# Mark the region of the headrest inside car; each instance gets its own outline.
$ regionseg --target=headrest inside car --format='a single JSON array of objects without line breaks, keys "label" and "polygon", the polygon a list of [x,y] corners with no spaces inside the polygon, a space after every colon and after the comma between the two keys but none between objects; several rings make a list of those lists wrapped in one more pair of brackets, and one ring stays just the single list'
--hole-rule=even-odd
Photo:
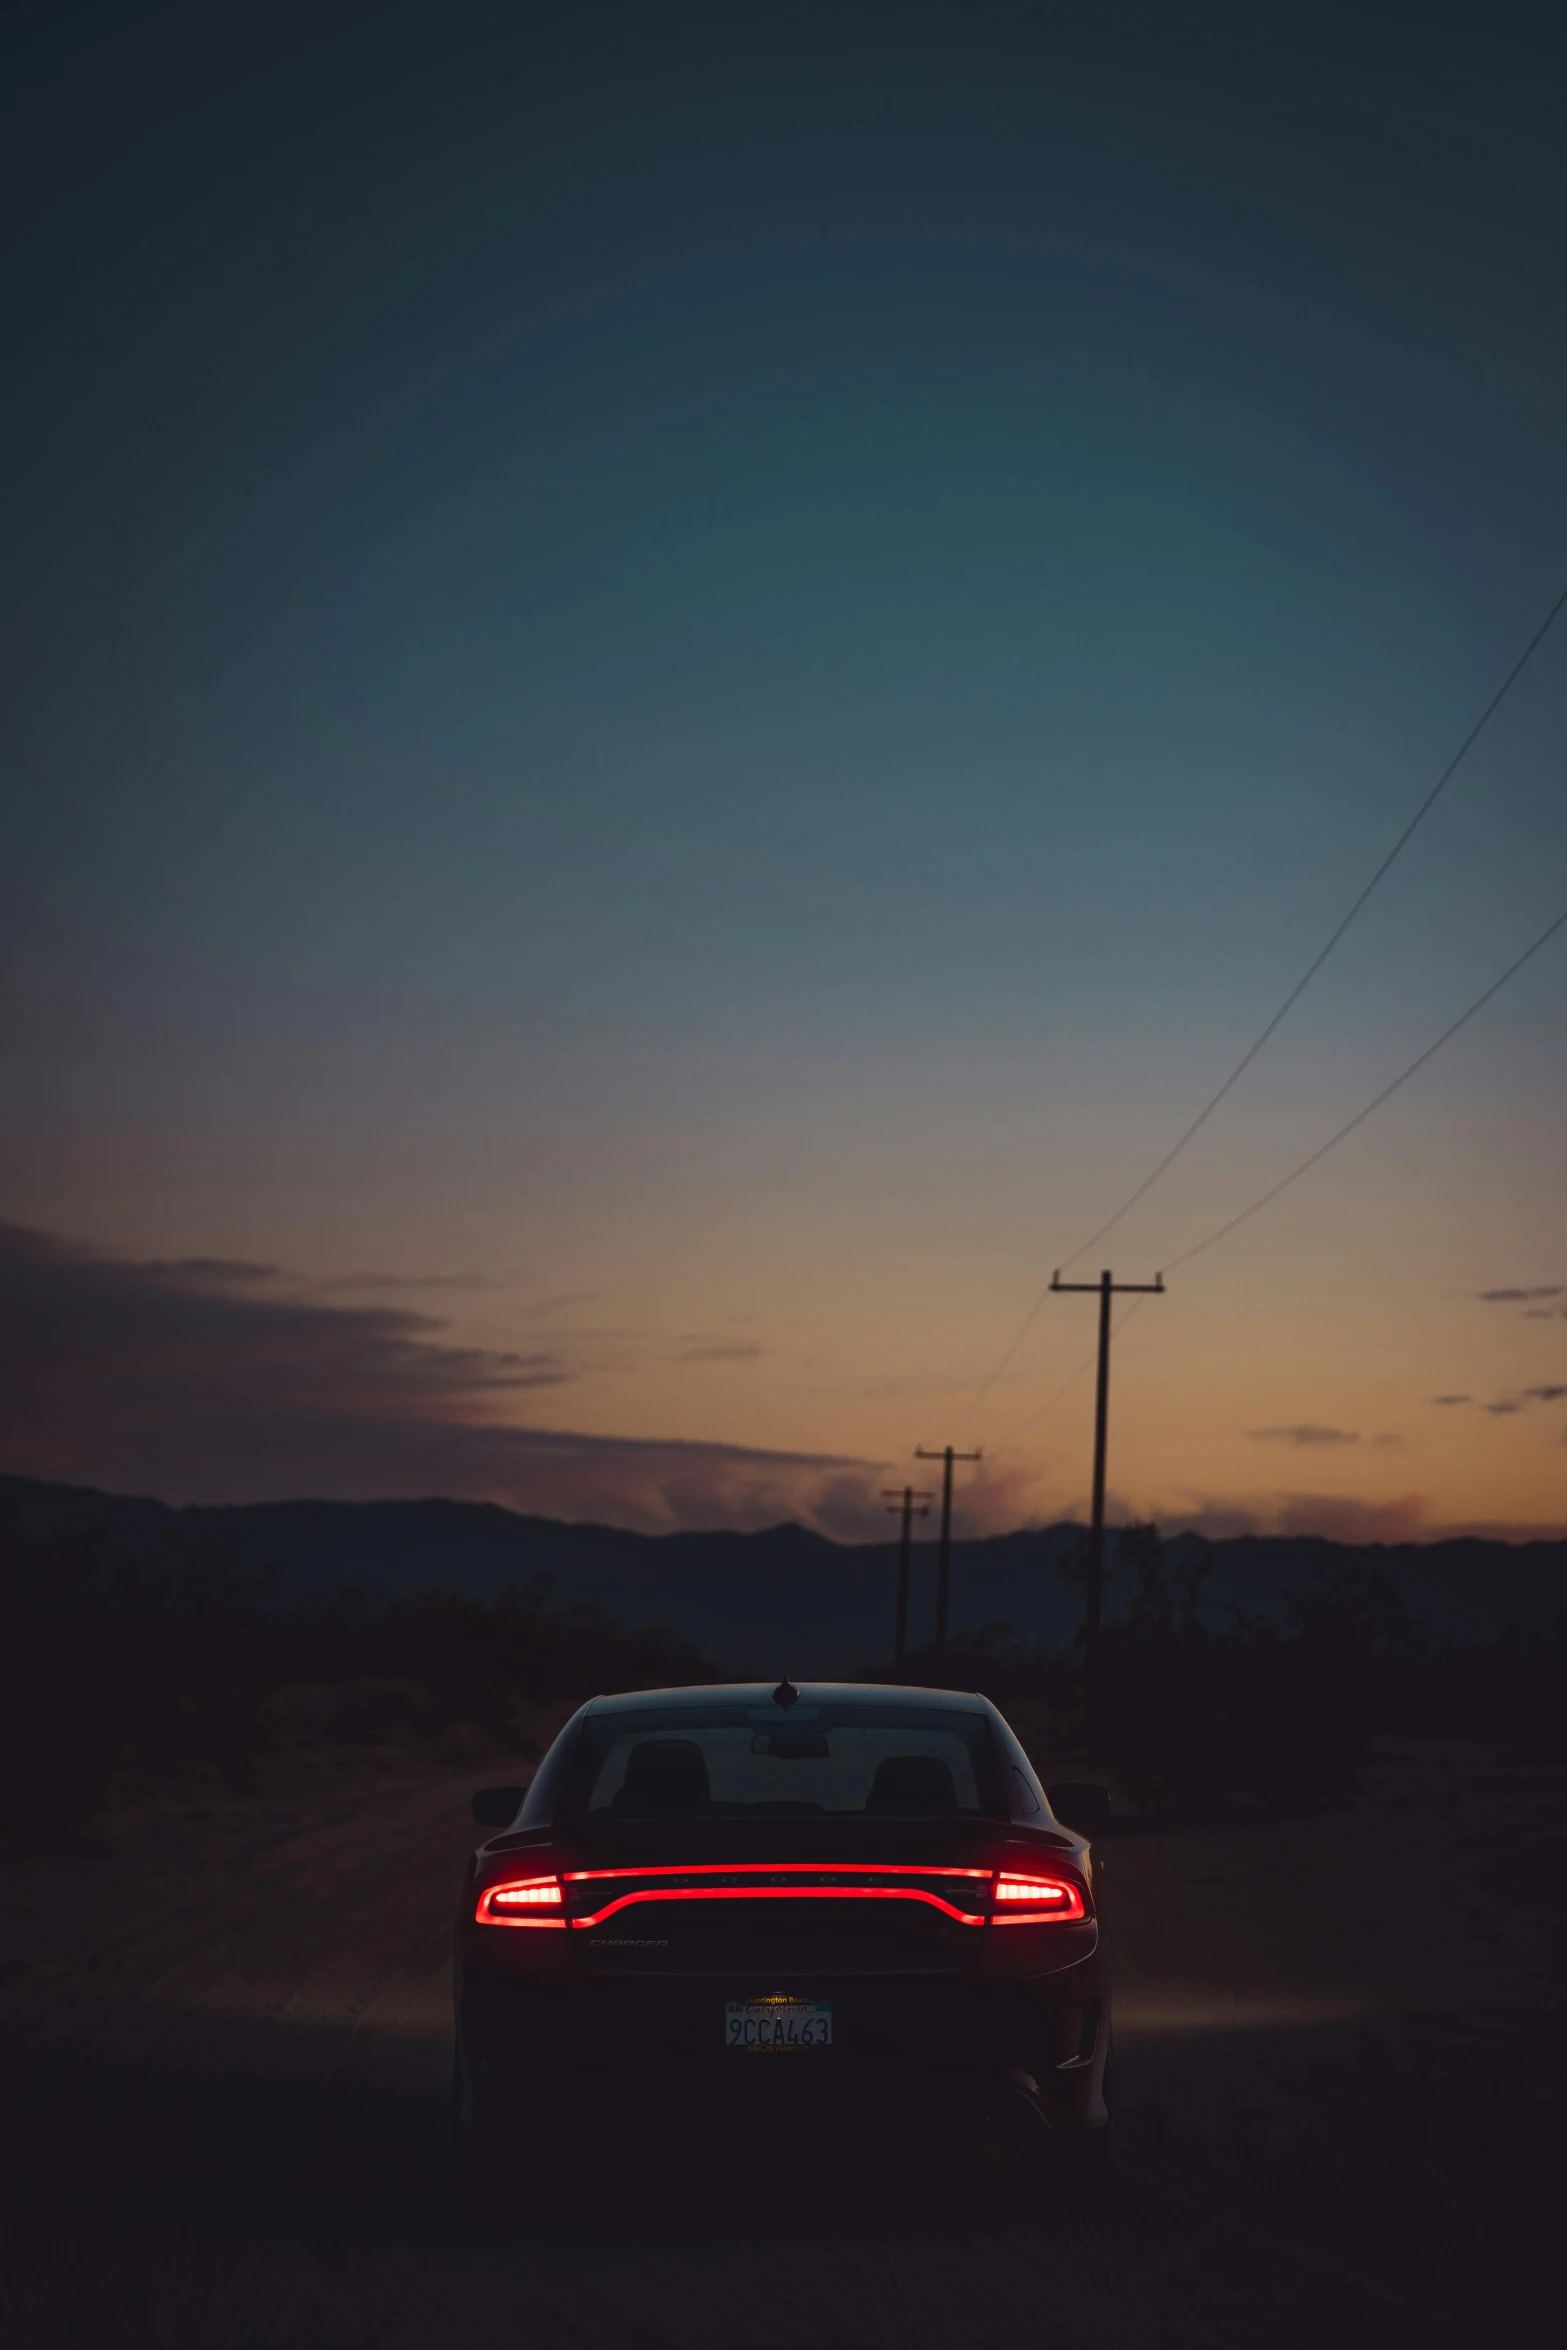
[{"label": "headrest inside car", "polygon": [[615,1813],[650,1814],[664,1812],[684,1813],[706,1809],[710,1802],[710,1779],[701,1748],[695,1741],[679,1739],[642,1739],[629,1751],[624,1782],[611,1807]]},{"label": "headrest inside car", "polygon": [[950,1767],[939,1758],[922,1756],[890,1757],[878,1765],[867,1800],[866,1812],[925,1816],[953,1812],[958,1808],[955,1785]]}]

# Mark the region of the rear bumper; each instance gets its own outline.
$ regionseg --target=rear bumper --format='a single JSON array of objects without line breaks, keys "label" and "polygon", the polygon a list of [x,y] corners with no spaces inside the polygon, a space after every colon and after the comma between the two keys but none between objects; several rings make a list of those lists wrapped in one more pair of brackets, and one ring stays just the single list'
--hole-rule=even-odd
[{"label": "rear bumper", "polygon": [[[1106,2119],[1100,2087],[1109,2025],[1108,1992],[1098,1951],[1074,1964],[1043,1975],[985,1979],[954,1973],[790,1977],[710,1974],[530,1983],[471,1970],[458,1988],[458,2031],[463,2071],[479,2101],[705,2095],[813,2096],[831,2090],[924,2096],[950,2091],[1021,2089],[1053,2125],[1091,2129]],[[725,2046],[726,2003],[781,1992],[833,2004],[831,2047],[775,2053]]]}]

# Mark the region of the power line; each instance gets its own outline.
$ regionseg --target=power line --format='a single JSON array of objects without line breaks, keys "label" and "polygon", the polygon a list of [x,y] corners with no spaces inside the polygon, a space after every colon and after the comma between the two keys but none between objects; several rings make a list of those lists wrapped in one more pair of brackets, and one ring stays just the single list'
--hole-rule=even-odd
[{"label": "power line", "polygon": [[1097,1283],[1063,1283],[1058,1272],[1052,1277],[1052,1291],[1097,1294],[1099,1300],[1096,1407],[1091,1512],[1088,1552],[1088,1587],[1084,1639],[1085,1670],[1093,1703],[1103,1599],[1104,1527],[1112,1308],[1115,1294],[1131,1291],[1145,1296],[1165,1294],[1162,1274],[1152,1283],[1116,1283],[1111,1270],[1104,1270]]},{"label": "power line", "polygon": [[1389,1099],[1454,1036],[1567,924],[1567,909],[1563,910],[1504,972],[1410,1064],[1334,1134],[1277,1183],[1202,1240],[1167,1263],[1164,1270],[1172,1271],[1214,1246],[1282,1194],[1362,1124]]},{"label": "power line", "polygon": [[[1164,1271],[1174,1271],[1216,1245],[1276,1199],[1362,1125],[1474,1018],[1567,924],[1567,909],[1563,909],[1514,961],[1438,1037],[1325,1142],[1262,1195],[1163,1267],[1156,1286],[1135,1284],[1140,1293],[1116,1328],[1117,1335],[1150,1295],[1162,1292]],[[1097,1351],[1084,1359],[1047,1401],[1014,1427],[1001,1442],[1008,1443],[1065,1396],[1097,1358],[1100,1371],[1096,1423],[1093,1519],[1090,1537],[1090,1581],[1086,1641],[1090,1657],[1098,1637],[1102,1585],[1104,1455],[1111,1300],[1117,1286],[1106,1272],[1098,1283],[1062,1284],[1057,1271],[1046,1294],[1059,1290],[1097,1290],[1100,1295],[1100,1330]]]},{"label": "power line", "polygon": [[[999,1440],[1000,1445],[1008,1444],[1056,1406],[1078,1383],[1095,1362],[1097,1349],[1083,1357],[1072,1372],[1043,1402],[1030,1408],[1029,1413]],[[1123,1322],[1137,1309],[1133,1306],[1123,1318]],[[1123,1325],[1117,1324],[1117,1331]]]},{"label": "power line", "polygon": [[981,1404],[985,1401],[1024,1342],[1051,1292],[1048,1284],[1036,1299],[1019,1330],[990,1373],[972,1397],[954,1425],[960,1427],[969,1425]]},{"label": "power line", "polygon": [[[1173,1146],[1111,1217],[1062,1261],[1057,1271],[1069,1268],[1104,1238],[1147,1194],[1192,1141],[1270,1039],[1347,932],[1490,721],[1567,603],[1565,587],[1438,779],[1321,950],[1239,1062]],[[953,1425],[968,1426],[981,1405],[987,1399],[1029,1335],[1051,1292],[1046,1284],[1029,1309],[1019,1329]]]},{"label": "power line", "polygon": [[1187,1147],[1256,1058],[1336,948],[1435,803],[1503,701],[1567,603],[1567,591],[1563,590],[1440,776],[1326,942],[1259,1035],[1179,1139],[1108,1220],[1063,1261],[1063,1270],[1091,1250],[1140,1202]]},{"label": "power line", "polygon": [[[1049,1412],[1055,1408],[1095,1364],[1098,1352],[1096,1347],[1085,1355],[1065,1380],[1040,1403],[1030,1408],[1026,1415],[998,1440],[1000,1446],[1008,1445]],[[1118,1337],[1146,1301],[1140,1295],[1121,1315],[1114,1325],[1113,1335]]]},{"label": "power line", "polygon": [[[1167,1263],[1163,1271],[1173,1271],[1216,1243],[1282,1193],[1360,1125],[1466,1025],[1567,922],[1565,909],[1490,987],[1413,1062],[1333,1136],[1266,1193],[1195,1246]],[[1065,1380],[1040,1404],[1032,1409],[998,1441],[1003,1445],[1009,1444],[1063,1400],[1095,1363],[1097,1349],[1085,1355]],[[1113,1332],[1117,1337],[1145,1302],[1140,1296],[1117,1321]],[[1051,1291],[1047,1287],[1030,1317],[1030,1323]]]}]

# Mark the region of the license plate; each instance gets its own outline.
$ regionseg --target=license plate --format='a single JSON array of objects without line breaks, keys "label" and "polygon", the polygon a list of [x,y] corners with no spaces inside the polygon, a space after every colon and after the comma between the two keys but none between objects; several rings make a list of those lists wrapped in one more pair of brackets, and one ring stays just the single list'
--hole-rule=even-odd
[{"label": "license plate", "polygon": [[756,2051],[780,2051],[831,2046],[832,2040],[832,2003],[783,1998],[764,1998],[755,2000],[727,2002],[725,2013],[725,2046]]}]

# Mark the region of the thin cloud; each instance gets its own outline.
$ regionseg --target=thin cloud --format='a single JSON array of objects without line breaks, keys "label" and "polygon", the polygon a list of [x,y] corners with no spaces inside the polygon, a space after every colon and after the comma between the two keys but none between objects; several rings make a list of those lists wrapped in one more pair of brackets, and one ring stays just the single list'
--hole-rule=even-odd
[{"label": "thin cloud", "polygon": [[752,1343],[719,1343],[693,1345],[677,1358],[683,1363],[748,1363],[764,1358],[768,1351],[763,1345]]},{"label": "thin cloud", "polygon": [[689,1527],[846,1522],[883,1481],[882,1465],[841,1456],[527,1426],[496,1419],[497,1407],[568,1384],[576,1374],[554,1354],[453,1344],[442,1320],[404,1305],[350,1305],[288,1295],[280,1277],[213,1271],[214,1260],[137,1261],[22,1227],[0,1226],[0,1424],[6,1431],[3,1465],[12,1472],[207,1503],[316,1495],[344,1499],[449,1497],[494,1500],[527,1512],[666,1530]]},{"label": "thin cloud", "polygon": [[503,1288],[506,1284],[497,1278],[476,1273],[453,1273],[404,1274],[373,1271],[361,1271],[333,1277],[314,1286],[318,1294],[361,1291],[408,1292],[487,1292]]},{"label": "thin cloud", "polygon": [[1372,1440],[1373,1448],[1380,1449],[1402,1448],[1407,1440],[1400,1432],[1385,1431],[1377,1433]]},{"label": "thin cloud", "polygon": [[1432,1400],[1435,1405],[1442,1406],[1455,1406],[1468,1404],[1474,1400],[1469,1393],[1440,1395]]},{"label": "thin cloud", "polygon": [[1259,1535],[1313,1536],[1350,1543],[1399,1543],[1432,1538],[1427,1522],[1428,1498],[1415,1492],[1376,1502],[1360,1496],[1282,1492],[1224,1500],[1206,1500],[1187,1510],[1164,1512],[1161,1521],[1169,1531],[1197,1531],[1212,1540]]},{"label": "thin cloud", "polygon": [[211,1284],[219,1286],[246,1285],[275,1281],[281,1278],[280,1268],[269,1263],[212,1256],[193,1256],[170,1260],[151,1260],[144,1269],[150,1274],[192,1283]]},{"label": "thin cloud", "polygon": [[1250,1430],[1246,1433],[1252,1441],[1281,1443],[1303,1448],[1321,1448],[1348,1445],[1359,1441],[1359,1433],[1314,1423],[1299,1423],[1285,1426]]},{"label": "thin cloud", "polygon": [[1511,1416],[1521,1411],[1523,1407],[1521,1400],[1517,1398],[1503,1398],[1487,1404],[1482,1408],[1491,1416]]},{"label": "thin cloud", "polygon": [[1563,1285],[1538,1285],[1527,1287],[1503,1287],[1475,1293],[1482,1302],[1508,1303],[1529,1303],[1537,1300],[1558,1298],[1564,1294]]},{"label": "thin cloud", "polygon": [[1524,1394],[1528,1399],[1549,1404],[1567,1397],[1567,1384],[1559,1383],[1538,1386],[1525,1389]]}]

